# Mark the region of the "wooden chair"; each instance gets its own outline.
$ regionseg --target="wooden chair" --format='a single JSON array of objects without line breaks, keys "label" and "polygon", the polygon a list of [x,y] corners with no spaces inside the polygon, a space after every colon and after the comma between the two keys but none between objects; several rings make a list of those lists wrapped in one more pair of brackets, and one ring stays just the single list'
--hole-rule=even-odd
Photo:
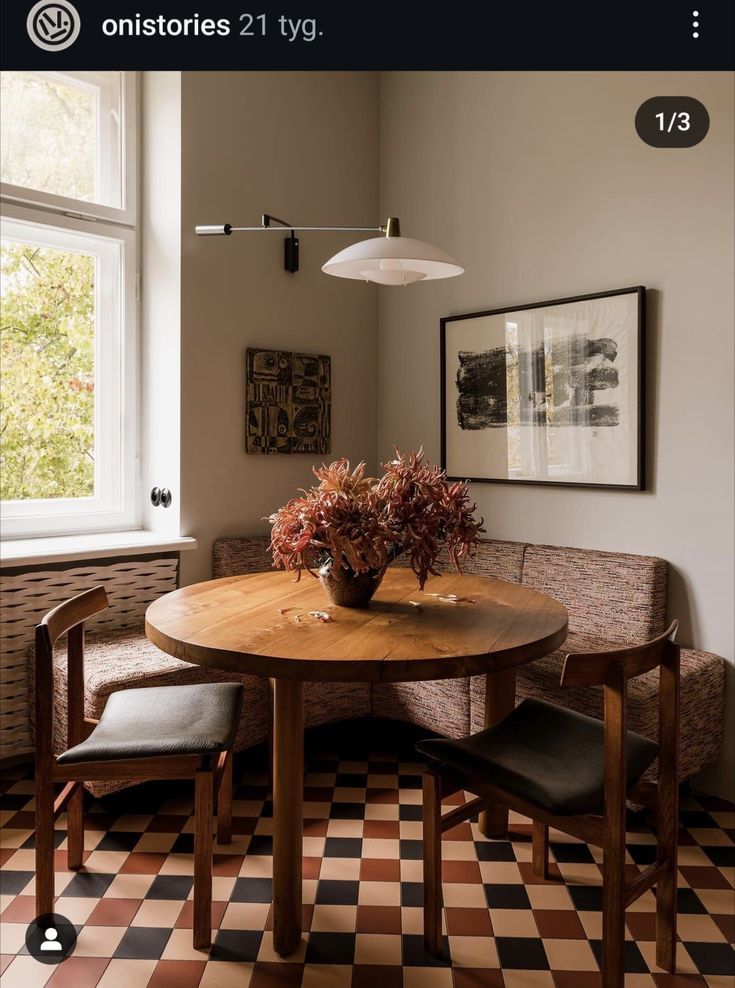
[{"label": "wooden chair", "polygon": [[[499,724],[461,740],[436,739],[420,742],[416,748],[432,762],[424,777],[423,798],[424,880],[424,933],[427,952],[440,955],[442,944],[441,833],[494,804],[506,805],[533,820],[533,870],[538,876],[548,877],[548,826],[603,848],[603,901],[602,988],[622,988],[624,981],[624,910],[646,890],[656,885],[656,964],[671,972],[675,967],[678,809],[679,648],[674,642],[678,622],[674,621],[665,633],[645,644],[605,652],[568,654],[560,679],[562,687],[604,686],[604,722],[540,700],[527,699]],[[658,756],[658,780],[655,787],[657,823],[657,859],[629,882],[625,878],[626,799],[642,802],[643,787],[635,784]],[[660,666],[658,744],[626,730],[626,682]],[[461,789],[476,794],[477,798],[441,816],[441,799]]]},{"label": "wooden chair", "polygon": [[[72,871],[82,867],[84,827],[83,811],[84,781],[127,779],[139,780],[194,779],[195,785],[194,905],[193,942],[196,949],[211,944],[212,859],[214,800],[218,801],[217,838],[219,843],[231,842],[232,788],[232,742],[239,722],[241,685],[232,682],[122,690],[111,694],[99,721],[84,717],[84,621],[107,608],[105,588],[96,587],[67,601],[47,613],[35,630],[35,668],[36,916],[54,912],[54,821],[65,808],[67,815],[67,865]],[[67,632],[68,748],[57,757],[53,756],[54,648],[58,639]],[[55,798],[54,783],[64,783],[60,793]]]}]

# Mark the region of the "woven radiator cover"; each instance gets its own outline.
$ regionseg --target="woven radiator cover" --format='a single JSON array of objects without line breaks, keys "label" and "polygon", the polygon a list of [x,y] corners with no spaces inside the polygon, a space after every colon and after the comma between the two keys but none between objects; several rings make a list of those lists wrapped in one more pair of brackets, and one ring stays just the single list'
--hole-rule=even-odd
[{"label": "woven radiator cover", "polygon": [[48,610],[75,595],[96,585],[103,585],[108,593],[109,609],[89,620],[86,628],[98,630],[142,624],[146,608],[156,598],[177,588],[178,557],[146,559],[139,558],[109,563],[92,561],[65,569],[37,571],[11,575],[0,575],[0,593],[2,604],[0,622],[0,759],[33,751],[29,727],[28,708],[28,650],[33,643],[35,625]]}]

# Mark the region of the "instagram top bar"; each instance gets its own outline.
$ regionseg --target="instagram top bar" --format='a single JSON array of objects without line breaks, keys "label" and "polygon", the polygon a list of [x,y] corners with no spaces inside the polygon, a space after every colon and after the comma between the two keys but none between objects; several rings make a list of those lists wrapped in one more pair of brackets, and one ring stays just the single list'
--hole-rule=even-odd
[{"label": "instagram top bar", "polygon": [[253,4],[246,0],[208,0],[204,3],[140,0],[2,0],[2,66],[6,69],[224,69],[341,69],[656,70],[726,70],[734,67],[735,7],[730,1],[620,0],[610,3],[573,0],[562,4],[528,2],[428,4],[375,1],[371,4],[310,2]]}]

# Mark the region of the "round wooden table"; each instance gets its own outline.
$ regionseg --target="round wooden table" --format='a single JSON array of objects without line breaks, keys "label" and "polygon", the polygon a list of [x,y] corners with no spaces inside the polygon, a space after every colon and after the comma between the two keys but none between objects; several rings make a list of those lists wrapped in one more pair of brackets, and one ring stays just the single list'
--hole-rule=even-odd
[{"label": "round wooden table", "polygon": [[[390,568],[368,609],[348,609],[330,605],[319,583],[307,574],[296,583],[292,574],[272,572],[222,579],[185,587],[157,599],[146,611],[146,635],[156,646],[180,659],[207,667],[270,678],[273,688],[273,777],[274,833],[273,889],[275,950],[283,956],[293,952],[300,942],[302,909],[303,681],[344,681],[397,682],[486,675],[485,724],[489,726],[504,717],[515,705],[515,667],[550,653],[566,640],[568,613],[559,602],[529,588],[499,580],[455,574],[430,578],[422,594],[412,570]],[[479,823],[484,834],[497,835],[507,830],[507,810],[492,808]],[[310,611],[327,611],[334,620],[326,623],[310,615]],[[462,600],[442,599],[455,594]]]}]

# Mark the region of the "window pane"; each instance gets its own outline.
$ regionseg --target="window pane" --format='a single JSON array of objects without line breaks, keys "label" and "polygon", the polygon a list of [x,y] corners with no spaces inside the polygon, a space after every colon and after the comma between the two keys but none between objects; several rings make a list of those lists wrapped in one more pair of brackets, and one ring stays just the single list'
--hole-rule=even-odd
[{"label": "window pane", "polygon": [[95,420],[95,256],[4,239],[0,248],[1,284],[0,342],[2,365],[0,384],[2,443],[0,458],[1,500],[89,497],[94,494]]},{"label": "window pane", "polygon": [[0,82],[2,131],[0,177],[3,182],[44,192],[112,206],[120,206],[120,81],[118,73],[79,73],[3,72]]}]

